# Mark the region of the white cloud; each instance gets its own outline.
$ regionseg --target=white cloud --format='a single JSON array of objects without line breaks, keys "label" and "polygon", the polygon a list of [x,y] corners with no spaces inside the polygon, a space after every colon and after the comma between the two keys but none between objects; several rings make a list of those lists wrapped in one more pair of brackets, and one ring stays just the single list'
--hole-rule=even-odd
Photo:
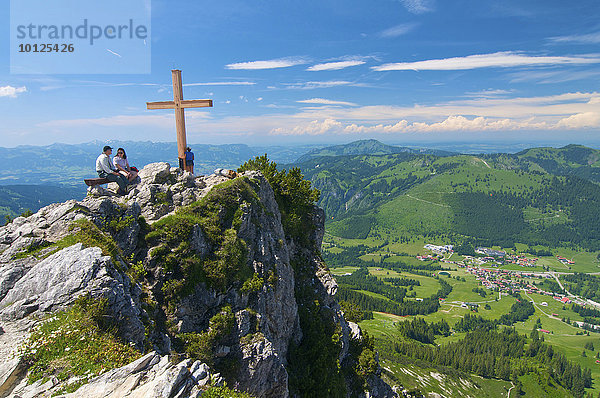
[{"label": "white cloud", "polygon": [[[307,106],[300,109],[268,104],[271,113],[248,116],[235,116],[217,117],[209,111],[186,111],[186,124],[190,132],[197,131],[220,135],[237,134],[253,134],[257,136],[268,134],[287,135],[304,135],[347,134],[362,135],[373,134],[425,133],[432,132],[541,131],[600,130],[600,93],[592,92],[586,93],[574,92],[538,97],[491,98],[481,97],[456,100],[438,104],[406,106],[382,105],[360,106]],[[161,114],[120,115],[91,119],[59,120],[47,122],[37,125],[45,130],[52,127],[58,131],[100,128],[110,132],[119,126],[140,126],[145,131],[153,130],[157,134],[169,134],[173,131],[174,117],[172,111]],[[313,98],[299,101],[307,104],[346,105],[342,102],[320,98]]]},{"label": "white cloud", "polygon": [[254,70],[271,69],[282,68],[305,64],[307,63],[307,60],[303,58],[292,57],[288,58],[284,58],[269,60],[254,61],[235,63],[230,64],[226,65],[226,69],[239,70]]},{"label": "white cloud", "polygon": [[342,123],[332,119],[326,119],[321,121],[315,120],[295,126],[290,129],[279,127],[272,129],[270,133],[274,135],[322,135],[328,133],[334,133],[343,128]]},{"label": "white cloud", "polygon": [[416,14],[420,14],[433,11],[434,7],[433,0],[399,0],[409,12]]},{"label": "white cloud", "polygon": [[509,131],[524,130],[528,131],[535,130],[579,130],[600,127],[600,112],[590,112],[570,116],[553,123],[545,121],[537,121],[532,118],[524,120],[500,119],[480,117],[469,118],[461,115],[452,115],[439,122],[410,122],[404,119],[392,124],[378,124],[374,125],[350,123],[346,124],[331,118],[319,120],[314,120],[286,127],[278,127],[271,130],[270,135],[314,135],[337,134],[387,134],[402,133],[469,132]]},{"label": "white cloud", "polygon": [[16,98],[18,94],[22,93],[27,92],[27,88],[25,86],[21,87],[4,86],[0,86],[0,97],[5,97]]},{"label": "white cloud", "polygon": [[419,25],[415,23],[404,23],[387,29],[381,32],[379,35],[386,38],[397,37],[405,34],[409,32]]},{"label": "white cloud", "polygon": [[263,97],[258,97],[256,100],[260,102],[261,101],[263,101]]},{"label": "white cloud", "polygon": [[463,70],[494,67],[500,67],[504,68],[525,66],[548,65],[576,65],[600,63],[600,58],[597,56],[580,56],[576,57],[560,56],[530,56],[514,52],[496,52],[498,53],[473,55],[462,57],[458,57],[411,62],[395,63],[389,63],[370,68],[377,71],[408,70]]},{"label": "white cloud", "polygon": [[345,61],[332,62],[319,64],[317,64],[312,66],[306,69],[308,71],[317,71],[334,70],[338,70],[343,69],[349,67],[365,64],[365,61],[361,60],[349,60]]},{"label": "white cloud", "polygon": [[392,124],[385,124],[369,125],[352,123],[344,124],[334,119],[315,120],[287,128],[274,128],[270,133],[274,135],[312,135],[335,134],[383,134],[406,133],[453,132],[503,131],[524,129],[529,130],[552,129],[557,127],[544,122],[535,122],[530,120],[518,121],[507,119],[492,119],[481,117],[469,118],[459,115],[452,115],[441,121],[432,123],[418,122],[410,122],[404,119]]},{"label": "white cloud", "polygon": [[568,43],[591,44],[596,44],[600,43],[600,32],[596,32],[594,33],[585,34],[577,35],[571,35],[555,37],[550,38],[549,40],[556,43]]},{"label": "white cloud", "polygon": [[560,120],[557,124],[557,128],[573,129],[596,128],[600,127],[600,112],[586,112],[584,113],[579,113]]},{"label": "white cloud", "polygon": [[310,82],[296,83],[290,83],[284,84],[287,88],[296,89],[306,89],[327,88],[336,87],[340,86],[351,85],[352,83],[348,81],[308,81]]},{"label": "white cloud", "polygon": [[191,83],[183,84],[183,86],[239,86],[237,85],[246,86],[255,85],[256,83],[255,82],[241,81],[226,81],[224,82],[209,82],[195,83]]},{"label": "white cloud", "polygon": [[340,105],[353,106],[357,106],[357,104],[349,102],[331,100],[320,98],[311,98],[313,99],[300,100],[296,102],[301,103],[313,104],[334,105]]}]

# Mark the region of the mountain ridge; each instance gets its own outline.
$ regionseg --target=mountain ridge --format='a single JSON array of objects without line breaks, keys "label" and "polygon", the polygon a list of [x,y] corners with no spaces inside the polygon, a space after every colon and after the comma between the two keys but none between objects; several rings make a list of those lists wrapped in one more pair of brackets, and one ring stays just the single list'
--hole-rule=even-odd
[{"label": "mountain ridge", "polygon": [[[309,196],[303,195],[301,211],[285,199],[286,193],[251,168],[233,180],[215,174],[198,178],[162,163],[153,163],[140,170],[141,181],[123,199],[100,187],[93,187],[85,200],[53,204],[28,217],[18,217],[0,230],[0,322],[0,352],[5,359],[0,365],[0,395],[48,395],[80,389],[87,396],[195,396],[224,382],[257,396],[274,397],[322,394],[342,397],[346,391],[365,396],[365,388],[381,398],[395,395],[378,376],[379,368],[367,341],[352,333],[334,296],[337,286],[319,255],[324,219],[322,211],[314,206]],[[132,363],[96,368],[85,373],[84,364],[69,365],[74,355],[85,355],[83,359],[125,350],[119,339],[146,355]],[[101,354],[80,341],[96,340],[89,335],[79,338],[78,331],[90,329],[83,321],[88,313],[96,330],[102,330],[103,319],[111,320],[102,336],[113,333],[112,348]],[[368,357],[370,366],[359,375],[359,356]],[[67,335],[59,321],[71,316]],[[33,331],[36,340],[28,340],[27,331]],[[291,182],[300,177],[294,174],[285,177]],[[46,315],[53,315],[45,323],[38,323]],[[60,372],[60,379],[52,378],[55,372]],[[291,216],[297,213],[301,223]]]},{"label": "mountain ridge", "polygon": [[434,154],[440,156],[449,156],[456,153],[447,151],[435,149],[402,147],[384,144],[377,140],[372,139],[360,140],[345,144],[330,146],[324,148],[312,150],[306,154],[298,158],[294,163],[302,163],[314,158],[320,157],[335,156],[373,155],[379,155],[397,153],[421,153]]}]

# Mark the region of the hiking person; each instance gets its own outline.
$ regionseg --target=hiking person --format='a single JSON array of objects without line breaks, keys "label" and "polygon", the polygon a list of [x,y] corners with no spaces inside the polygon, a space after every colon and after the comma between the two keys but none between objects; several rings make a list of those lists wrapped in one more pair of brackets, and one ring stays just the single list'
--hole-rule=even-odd
[{"label": "hiking person", "polygon": [[185,158],[185,171],[188,171],[193,174],[194,162],[194,155],[190,147],[186,147],[186,151],[184,152]]}]

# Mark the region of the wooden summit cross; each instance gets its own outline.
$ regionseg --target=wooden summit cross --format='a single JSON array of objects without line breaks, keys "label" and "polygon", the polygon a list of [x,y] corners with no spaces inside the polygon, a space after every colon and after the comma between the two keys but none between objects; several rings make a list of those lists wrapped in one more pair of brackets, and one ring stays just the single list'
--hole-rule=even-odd
[{"label": "wooden summit cross", "polygon": [[179,167],[185,170],[185,157],[184,153],[187,146],[185,124],[184,108],[212,107],[212,100],[183,100],[183,94],[181,72],[181,70],[174,69],[172,73],[173,93],[174,97],[174,101],[151,102],[147,102],[147,109],[151,110],[156,109],[175,109],[176,124]]}]

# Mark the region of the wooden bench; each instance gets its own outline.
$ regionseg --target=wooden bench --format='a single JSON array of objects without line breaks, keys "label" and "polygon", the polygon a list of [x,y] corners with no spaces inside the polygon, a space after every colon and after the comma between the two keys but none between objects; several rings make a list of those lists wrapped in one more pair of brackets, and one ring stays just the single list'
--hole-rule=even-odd
[{"label": "wooden bench", "polygon": [[84,179],[84,181],[86,185],[91,187],[92,186],[104,184],[111,182],[108,179],[104,178],[91,178],[89,179]]}]

